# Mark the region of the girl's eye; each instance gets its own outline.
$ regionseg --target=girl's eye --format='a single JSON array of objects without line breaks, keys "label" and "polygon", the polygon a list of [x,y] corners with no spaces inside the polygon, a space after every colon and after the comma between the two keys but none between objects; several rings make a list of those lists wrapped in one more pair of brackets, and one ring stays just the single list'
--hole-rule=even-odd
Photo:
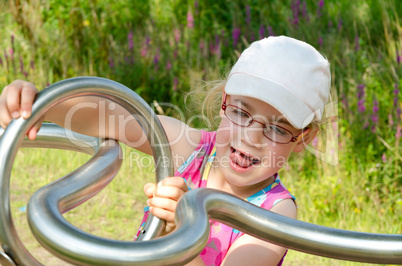
[{"label": "girl's eye", "polygon": [[249,116],[246,112],[238,108],[233,108],[232,112],[236,115],[240,117],[243,117],[248,118]]},{"label": "girl's eye", "polygon": [[273,125],[270,125],[270,124],[265,127],[265,131],[268,131],[279,135],[283,135],[282,136],[287,134],[289,133],[285,130],[277,126]]}]

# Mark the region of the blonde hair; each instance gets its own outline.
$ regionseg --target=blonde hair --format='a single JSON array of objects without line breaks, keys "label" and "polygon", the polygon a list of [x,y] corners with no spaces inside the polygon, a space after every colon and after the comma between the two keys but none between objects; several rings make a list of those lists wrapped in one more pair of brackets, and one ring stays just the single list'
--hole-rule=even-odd
[{"label": "blonde hair", "polygon": [[[208,82],[204,81],[193,89],[193,90],[186,95],[186,102],[188,97],[192,97],[191,103],[193,108],[195,104],[196,107],[201,113],[205,121],[209,126],[211,130],[215,130],[217,128],[219,121],[217,121],[222,102],[222,97],[225,86],[227,82],[227,78],[225,79],[217,80]],[[317,120],[315,119],[307,126],[304,128],[309,128],[313,131],[317,129],[320,134],[322,124],[328,123],[328,118],[326,118],[325,110],[321,118],[323,119]],[[331,100],[331,96],[329,100]]]},{"label": "blonde hair", "polygon": [[191,98],[190,102],[192,106],[191,110],[192,109],[196,109],[202,114],[204,121],[208,126],[210,130],[215,130],[219,123],[218,118],[221,107],[222,99],[222,94],[227,81],[227,79],[217,80],[208,82],[202,81],[191,91],[186,95],[185,99]]}]

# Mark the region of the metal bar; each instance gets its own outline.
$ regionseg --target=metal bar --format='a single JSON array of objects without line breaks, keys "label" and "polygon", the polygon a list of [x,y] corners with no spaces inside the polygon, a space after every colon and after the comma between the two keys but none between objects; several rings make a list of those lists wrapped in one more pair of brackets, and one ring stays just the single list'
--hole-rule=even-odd
[{"label": "metal bar", "polygon": [[[121,150],[119,144],[114,141],[100,139],[79,134],[72,132],[53,124],[44,124],[39,131],[35,141],[31,141],[25,138],[21,146],[30,148],[37,147],[73,150],[93,155],[92,159],[78,169],[84,169],[101,155],[109,159],[98,166],[93,173],[95,177],[91,179],[92,184],[86,194],[77,197],[83,202],[100,191],[114,176],[117,172],[121,164],[120,156]],[[41,265],[38,261],[30,255],[19,238],[13,223],[9,207],[9,180],[2,175],[1,177],[0,190],[1,199],[0,210],[0,242],[3,248],[6,253],[3,257],[2,265],[9,261],[13,261],[18,264],[27,265]],[[5,144],[12,145],[14,143],[7,140],[7,136],[3,136],[4,130],[0,128],[0,136],[2,136],[0,153],[6,149]],[[74,136],[74,142],[71,142],[66,135]],[[7,163],[1,155],[1,163]],[[13,134],[16,132],[12,131],[8,134]]]},{"label": "metal bar", "polygon": [[[0,241],[5,252],[18,263],[33,265],[39,264],[24,247],[18,237],[12,222],[11,214],[9,208],[9,181],[13,162],[18,148],[21,144],[28,129],[50,108],[60,102],[72,98],[82,96],[97,96],[112,100],[127,109],[140,123],[151,145],[155,162],[159,159],[164,159],[163,164],[156,163],[156,182],[160,181],[167,176],[173,176],[173,165],[170,148],[166,136],[160,123],[153,111],[135,92],[116,82],[102,78],[88,77],[82,77],[62,81],[54,84],[39,93],[33,107],[30,119],[25,120],[21,118],[11,122],[5,131],[0,141]],[[56,216],[86,199],[83,195],[92,190],[89,184],[93,181],[88,181],[91,176],[88,171],[104,174],[101,170],[106,161],[101,159],[106,155],[99,151],[84,167],[64,178],[75,181],[74,191],[70,191],[61,195],[47,194],[55,196],[39,201],[34,200],[28,204],[28,217],[31,227],[39,241],[52,252],[52,248],[58,244],[45,240],[44,236],[47,232],[51,223],[41,219],[47,215]],[[149,230],[140,237],[143,241],[157,236],[164,223],[151,215],[147,222]],[[75,148],[64,141],[64,148],[91,151],[90,147],[84,147]],[[38,191],[37,195],[46,194],[49,187],[53,187],[53,184]],[[43,208],[43,205],[48,205],[53,202],[58,207]],[[38,215],[37,210],[42,210],[46,213]],[[71,141],[72,137],[70,134],[67,139]],[[38,223],[40,228],[35,227]],[[65,132],[71,134],[70,130]],[[51,214],[48,212],[57,212]]]},{"label": "metal bar", "polygon": [[[119,168],[112,164],[107,175],[99,167],[112,160],[102,147],[114,145],[109,142],[83,147],[73,147],[62,139],[52,138],[51,133],[35,145],[52,146],[48,140],[62,148],[77,150],[90,153],[98,146],[97,154],[85,165],[61,179],[37,191],[32,197],[28,206],[28,215],[32,231],[42,245],[55,255],[67,261],[79,265],[181,265],[190,261],[202,251],[208,241],[210,228],[209,219],[214,219],[263,240],[304,252],[338,259],[383,264],[402,264],[402,235],[362,233],[325,227],[296,220],[267,211],[230,194],[208,188],[191,190],[180,199],[176,211],[176,230],[165,237],[153,239],[161,223],[148,227],[155,229],[150,237],[141,237],[150,240],[132,242],[111,240],[97,237],[81,231],[67,222],[61,214],[92,196],[95,192],[93,185],[101,188],[108,183]],[[136,94],[127,93],[126,88],[107,80],[96,78],[80,78],[61,82],[40,95],[35,103],[40,111],[50,107],[48,102],[59,101],[75,96],[84,95],[100,96],[116,101],[132,113],[139,120],[152,144],[155,160],[170,160],[170,151],[166,146],[167,141],[161,128],[154,116]],[[26,131],[42,113],[39,111],[34,114],[33,122],[27,123],[20,119],[11,124],[0,141],[0,179],[1,183],[0,214],[0,239],[6,252],[0,259],[11,263],[9,255],[18,263],[34,265],[39,263],[24,249],[15,232],[9,212],[9,202],[8,190],[9,174],[16,151]],[[169,164],[165,169],[157,169],[157,181],[171,174],[172,168]],[[107,176],[99,183],[92,183],[94,174]],[[86,140],[92,143],[93,139]],[[159,163],[156,167],[164,165]],[[75,135],[80,140],[81,136]]]}]

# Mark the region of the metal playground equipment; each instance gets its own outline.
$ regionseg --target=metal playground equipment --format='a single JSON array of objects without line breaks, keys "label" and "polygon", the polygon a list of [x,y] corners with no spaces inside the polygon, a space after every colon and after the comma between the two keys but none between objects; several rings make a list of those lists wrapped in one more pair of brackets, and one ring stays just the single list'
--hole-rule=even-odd
[{"label": "metal playground equipment", "polygon": [[179,202],[176,212],[177,229],[169,235],[155,239],[165,223],[155,217],[150,216],[142,233],[135,242],[121,241],[106,239],[91,235],[76,228],[65,220],[62,214],[89,199],[112,181],[121,166],[120,147],[114,140],[99,139],[78,134],[51,124],[44,124],[35,141],[25,141],[24,137],[28,129],[53,105],[70,98],[91,95],[109,99],[123,106],[139,121],[152,147],[155,162],[164,157],[164,164],[156,164],[156,183],[168,176],[173,175],[173,165],[169,146],[162,127],[151,109],[135,92],[120,84],[106,79],[91,77],[81,77],[61,81],[40,92],[34,104],[31,118],[26,120],[21,118],[12,122],[2,134],[0,141],[0,242],[4,252],[0,252],[0,265],[42,265],[26,249],[19,238],[13,223],[10,208],[10,175],[15,156],[20,146],[64,149],[87,153],[94,156],[78,169],[34,193],[28,203],[27,212],[29,224],[34,235],[41,244],[54,255],[68,262],[78,265],[181,265],[196,257],[203,249],[209,237],[209,219],[217,220],[253,236],[296,250],[321,256],[361,262],[391,264],[402,264],[402,235],[364,233],[330,228],[299,221],[279,215],[255,206],[230,194],[207,188],[192,190],[185,194]]}]

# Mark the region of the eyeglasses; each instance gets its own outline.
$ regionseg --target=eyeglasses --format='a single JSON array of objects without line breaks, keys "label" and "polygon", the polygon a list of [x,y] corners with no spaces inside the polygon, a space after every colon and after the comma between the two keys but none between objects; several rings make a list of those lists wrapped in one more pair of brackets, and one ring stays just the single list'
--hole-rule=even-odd
[{"label": "eyeglasses", "polygon": [[310,128],[305,129],[305,130],[296,136],[295,136],[288,130],[280,126],[276,125],[272,123],[263,123],[258,121],[253,118],[251,114],[244,110],[234,105],[226,104],[226,93],[222,105],[222,109],[226,117],[233,123],[239,126],[244,127],[249,127],[254,121],[262,125],[263,125],[263,135],[270,140],[276,143],[282,144],[286,144],[291,142],[295,142],[301,139],[310,129]]}]

